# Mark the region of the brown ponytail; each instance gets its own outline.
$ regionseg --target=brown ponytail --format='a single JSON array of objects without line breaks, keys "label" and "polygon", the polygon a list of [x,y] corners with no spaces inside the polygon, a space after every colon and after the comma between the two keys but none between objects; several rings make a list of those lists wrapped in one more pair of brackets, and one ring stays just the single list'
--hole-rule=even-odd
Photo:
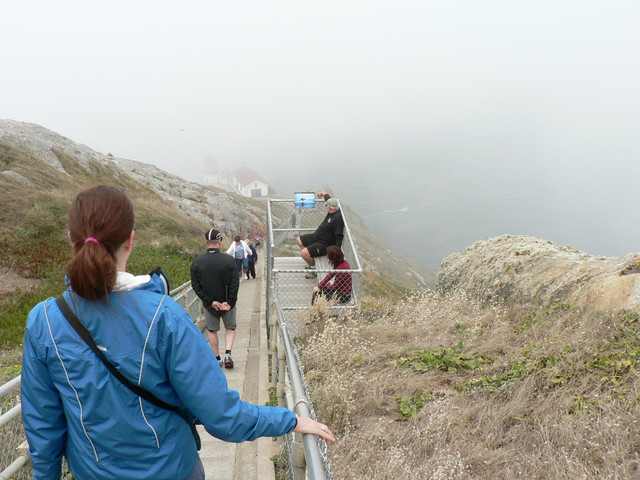
[{"label": "brown ponytail", "polygon": [[99,185],[80,193],[72,203],[68,217],[69,236],[72,243],[72,256],[67,268],[67,277],[74,291],[82,297],[91,300],[103,299],[112,291],[115,285],[117,274],[116,252],[129,237],[134,226],[134,217],[132,203],[124,192],[114,187]]}]

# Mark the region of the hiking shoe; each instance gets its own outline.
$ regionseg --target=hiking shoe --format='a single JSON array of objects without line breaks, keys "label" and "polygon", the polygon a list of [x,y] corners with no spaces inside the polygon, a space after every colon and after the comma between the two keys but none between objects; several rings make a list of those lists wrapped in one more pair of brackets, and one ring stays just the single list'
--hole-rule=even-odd
[{"label": "hiking shoe", "polygon": [[306,279],[317,278],[317,272],[308,272],[310,273],[306,273],[305,276]]},{"label": "hiking shoe", "polygon": [[224,364],[225,368],[230,369],[231,369],[234,367],[234,363],[231,357],[231,354],[225,354],[224,360]]}]

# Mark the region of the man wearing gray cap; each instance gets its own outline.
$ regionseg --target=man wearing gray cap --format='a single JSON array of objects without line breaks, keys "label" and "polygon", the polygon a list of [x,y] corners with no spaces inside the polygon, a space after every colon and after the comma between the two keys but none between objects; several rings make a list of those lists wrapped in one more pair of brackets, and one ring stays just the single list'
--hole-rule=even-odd
[{"label": "man wearing gray cap", "polygon": [[341,248],[344,234],[344,223],[340,209],[338,199],[331,197],[325,190],[317,193],[317,198],[324,198],[328,212],[323,221],[318,227],[314,233],[300,235],[297,239],[298,246],[301,248],[301,255],[310,268],[315,265],[315,258],[326,255],[328,246],[335,245]]}]

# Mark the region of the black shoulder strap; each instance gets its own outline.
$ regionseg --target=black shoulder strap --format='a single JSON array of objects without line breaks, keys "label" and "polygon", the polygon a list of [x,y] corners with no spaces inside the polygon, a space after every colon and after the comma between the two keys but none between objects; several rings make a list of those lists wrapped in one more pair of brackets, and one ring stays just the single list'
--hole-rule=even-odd
[{"label": "black shoulder strap", "polygon": [[56,298],[56,303],[66,319],[83,340],[102,361],[112,374],[122,383],[140,397],[162,408],[178,412],[190,427],[198,452],[201,448],[201,441],[194,422],[188,420],[178,407],[167,403],[158,398],[150,392],[135,384],[130,381],[116,369],[114,365],[108,361],[102,352],[96,345],[90,333],[78,319],[69,306],[62,295]]},{"label": "black shoulder strap", "polygon": [[70,324],[83,340],[102,361],[112,374],[123,384],[137,395],[159,407],[179,412],[179,409],[175,406],[167,403],[158,398],[150,392],[135,384],[130,381],[106,358],[102,352],[96,345],[90,333],[78,319],[62,295],[56,298],[56,303],[67,320]]}]

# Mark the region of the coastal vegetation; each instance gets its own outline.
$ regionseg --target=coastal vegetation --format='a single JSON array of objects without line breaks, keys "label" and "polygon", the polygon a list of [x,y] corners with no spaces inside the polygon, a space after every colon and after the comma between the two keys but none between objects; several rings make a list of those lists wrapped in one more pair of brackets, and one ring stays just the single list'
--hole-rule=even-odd
[{"label": "coastal vegetation", "polygon": [[596,479],[639,478],[639,401],[640,323],[638,313],[629,311],[608,312],[583,310],[558,301],[544,307],[525,304],[486,306],[459,292],[447,295],[423,292],[397,299],[369,298],[361,310],[343,318],[325,318],[319,323],[317,311],[308,321],[318,328],[300,349],[318,416],[328,421],[338,440],[329,450],[335,476],[341,479],[423,478],[428,479]]}]

